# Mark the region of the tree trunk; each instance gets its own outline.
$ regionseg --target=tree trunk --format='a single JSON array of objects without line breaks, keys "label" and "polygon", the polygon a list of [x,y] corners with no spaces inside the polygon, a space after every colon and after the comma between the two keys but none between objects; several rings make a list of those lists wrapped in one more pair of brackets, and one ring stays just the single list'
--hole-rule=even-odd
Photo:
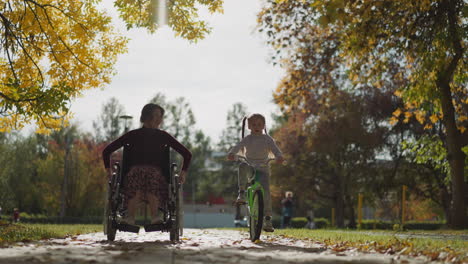
[{"label": "tree trunk", "polygon": [[455,2],[447,0],[447,16],[449,28],[448,29],[453,47],[453,56],[444,67],[440,70],[436,83],[441,95],[441,103],[443,115],[443,121],[446,131],[446,147],[448,154],[448,159],[451,171],[452,193],[451,216],[452,228],[461,229],[465,227],[467,222],[465,196],[464,191],[465,187],[464,176],[465,154],[462,150],[463,142],[461,134],[456,125],[455,112],[450,84],[453,79],[453,75],[463,54],[463,49],[460,38],[457,31],[458,26],[456,21]]},{"label": "tree trunk", "polygon": [[344,199],[344,186],[343,177],[339,175],[337,175],[336,190],[335,200],[336,216],[336,226],[340,228],[344,228],[344,206],[345,208]]},{"label": "tree trunk", "polygon": [[69,167],[69,163],[71,143],[71,139],[69,135],[65,135],[65,146],[64,167],[64,172],[62,186],[61,198],[60,215],[61,219],[65,216],[67,207],[67,197],[68,181]]},{"label": "tree trunk", "polygon": [[349,203],[348,202],[349,213],[349,217],[350,221],[348,225],[349,228],[355,228],[357,227],[355,211],[352,201],[351,197],[348,196],[347,199]]},{"label": "tree trunk", "polygon": [[452,101],[452,96],[449,83],[446,78],[440,78],[437,84],[441,94],[441,100],[443,115],[443,121],[446,131],[447,136],[445,145],[447,150],[452,184],[452,202],[451,206],[452,214],[451,221],[452,219],[452,225],[451,227],[459,229],[464,228],[466,221],[466,206],[464,196],[464,184],[465,186],[464,177],[465,155],[462,150],[463,142],[461,139],[461,134],[456,125],[454,107]]}]

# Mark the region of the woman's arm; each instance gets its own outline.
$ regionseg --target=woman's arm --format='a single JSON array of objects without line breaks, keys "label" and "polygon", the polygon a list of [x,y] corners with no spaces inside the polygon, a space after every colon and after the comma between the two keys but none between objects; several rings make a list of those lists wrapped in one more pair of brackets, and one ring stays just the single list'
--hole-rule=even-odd
[{"label": "woman's arm", "polygon": [[102,154],[104,165],[106,169],[110,168],[110,158],[112,153],[124,145],[124,143],[125,143],[129,133],[126,133],[108,145],[106,147],[103,151]]},{"label": "woman's arm", "polygon": [[166,132],[163,133],[166,135],[167,144],[177,152],[183,157],[183,165],[181,170],[183,171],[187,171],[189,167],[191,161],[192,155],[192,153],[183,145],[172,136]]}]

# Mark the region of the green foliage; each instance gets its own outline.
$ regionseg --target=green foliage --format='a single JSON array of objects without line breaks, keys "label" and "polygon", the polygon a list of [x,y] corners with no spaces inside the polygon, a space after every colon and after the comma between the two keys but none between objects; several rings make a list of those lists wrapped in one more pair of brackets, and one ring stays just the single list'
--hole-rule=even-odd
[{"label": "green foliage", "polygon": [[239,102],[232,105],[231,109],[227,112],[226,120],[225,129],[223,129],[220,140],[217,146],[223,151],[229,151],[236,144],[241,140],[242,120],[247,114],[247,107],[243,104]]},{"label": "green foliage", "polygon": [[169,133],[185,145],[189,145],[194,139],[193,127],[196,123],[195,117],[192,110],[190,105],[186,98],[182,97],[179,97],[173,100],[167,100],[166,96],[161,93],[157,93],[150,101],[150,103],[154,103],[159,105],[165,109],[164,119],[161,128]]},{"label": "green foliage", "polygon": [[[295,217],[291,219],[291,228],[305,228],[306,225],[308,221],[307,221],[306,217]],[[313,220],[315,224],[315,228],[317,229],[321,229],[325,228],[330,227],[330,222],[328,219],[324,218],[314,218]],[[281,220],[279,217],[273,219],[273,225],[278,228],[280,227]]]},{"label": "green foliage", "polygon": [[225,128],[222,130],[220,138],[215,148],[214,156],[211,158],[211,162],[220,166],[220,168],[212,172],[209,181],[206,182],[204,190],[212,190],[206,194],[224,197],[227,202],[234,200],[238,191],[237,162],[227,161],[226,158],[227,152],[236,144],[241,140],[242,119],[247,115],[247,107],[242,103],[238,102],[233,104],[226,114],[226,119]]},{"label": "green foliage", "polygon": [[361,224],[361,229],[369,229],[392,230],[396,231],[407,230],[438,230],[446,226],[446,222],[440,221],[409,221],[405,223],[403,228],[398,224],[394,222],[389,221],[373,220],[363,220]]},{"label": "green foliage", "polygon": [[[43,213],[51,216],[58,215],[62,204],[69,210],[66,214],[73,215],[102,215],[102,210],[105,184],[106,180],[101,157],[101,147],[95,143],[75,127],[72,127],[55,132],[48,136],[33,134],[26,137],[12,134],[0,145],[0,149],[9,149],[4,158],[8,158],[8,162],[2,163],[0,170],[0,183],[5,185],[1,193],[3,199],[1,204],[4,214],[9,214],[15,206],[22,212],[33,214]],[[64,177],[66,173],[67,177],[66,194],[62,197]]]},{"label": "green foliage", "polygon": [[[173,136],[188,148],[192,153],[192,159],[185,185],[184,191],[187,197],[184,199],[192,200],[194,195],[196,200],[206,198],[207,194],[211,193],[212,189],[206,187],[210,187],[211,172],[207,171],[205,167],[206,160],[209,159],[212,153],[211,139],[204,134],[202,130],[194,129],[196,122],[193,112],[189,103],[185,97],[179,97],[169,101],[164,94],[158,92],[149,102],[158,104],[165,109],[164,119],[161,128]],[[172,160],[175,162],[181,161],[179,155],[172,155]]]},{"label": "green foliage", "polygon": [[448,175],[450,171],[450,167],[448,163],[447,156],[447,152],[442,141],[436,136],[432,136],[424,135],[417,140],[413,142],[407,141],[402,142],[403,149],[411,152],[415,156],[414,161],[418,164],[430,164],[436,169],[440,170]]}]

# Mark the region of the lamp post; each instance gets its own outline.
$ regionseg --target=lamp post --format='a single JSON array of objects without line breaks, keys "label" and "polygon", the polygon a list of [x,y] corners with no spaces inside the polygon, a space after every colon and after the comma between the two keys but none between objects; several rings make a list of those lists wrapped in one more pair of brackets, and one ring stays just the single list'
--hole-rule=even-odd
[{"label": "lamp post", "polygon": [[130,127],[130,124],[131,120],[133,117],[129,115],[122,115],[120,116],[119,117],[119,118],[124,120],[124,133],[128,132]]}]

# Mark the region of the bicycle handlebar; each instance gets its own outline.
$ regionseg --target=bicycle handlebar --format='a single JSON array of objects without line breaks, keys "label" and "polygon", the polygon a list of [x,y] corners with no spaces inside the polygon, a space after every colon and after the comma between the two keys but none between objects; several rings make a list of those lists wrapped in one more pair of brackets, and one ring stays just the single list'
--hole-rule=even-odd
[{"label": "bicycle handlebar", "polygon": [[[245,162],[249,165],[254,166],[250,163],[252,162],[249,162],[245,156],[237,155],[234,156],[236,157],[238,161],[241,160]],[[261,163],[264,163],[266,165],[267,165],[272,161],[277,160],[275,159],[270,158],[266,159],[266,160]]]}]

